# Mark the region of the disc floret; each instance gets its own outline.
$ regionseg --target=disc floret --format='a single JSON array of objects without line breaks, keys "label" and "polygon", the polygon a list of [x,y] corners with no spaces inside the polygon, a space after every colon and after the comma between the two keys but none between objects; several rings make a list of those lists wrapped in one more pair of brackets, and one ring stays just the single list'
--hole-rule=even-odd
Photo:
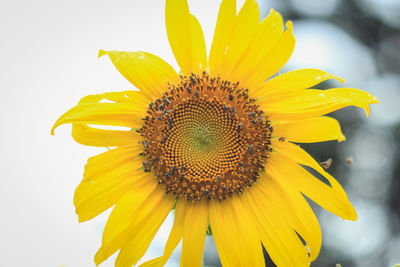
[{"label": "disc floret", "polygon": [[248,90],[240,87],[238,82],[234,83],[218,78],[212,78],[205,71],[202,75],[193,74],[189,76],[181,76],[178,84],[170,84],[168,89],[164,94],[149,105],[143,126],[139,131],[143,138],[144,156],[143,167],[145,171],[153,171],[159,183],[164,185],[167,193],[172,193],[178,198],[183,198],[193,201],[207,199],[223,200],[236,193],[240,194],[257,180],[262,169],[267,160],[270,150],[272,127],[268,118],[249,95]]}]

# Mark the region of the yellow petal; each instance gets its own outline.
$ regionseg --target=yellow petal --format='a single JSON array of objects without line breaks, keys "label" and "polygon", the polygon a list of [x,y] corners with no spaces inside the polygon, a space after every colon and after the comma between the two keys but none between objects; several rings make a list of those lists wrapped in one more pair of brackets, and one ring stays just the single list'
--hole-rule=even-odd
[{"label": "yellow petal", "polygon": [[307,166],[312,168],[317,171],[328,180],[333,190],[334,190],[341,195],[346,198],[346,193],[334,177],[333,177],[328,173],[305,151],[299,146],[288,142],[281,142],[276,140],[272,140],[272,146],[278,153],[283,155],[288,158],[298,163],[299,164]]},{"label": "yellow petal", "polygon": [[136,234],[121,248],[115,263],[115,266],[131,266],[136,264],[144,254],[148,248],[156,233],[167,216],[173,207],[176,200],[171,196],[168,196],[160,202],[155,209],[146,219],[142,224],[140,228]]},{"label": "yellow petal", "polygon": [[100,94],[90,95],[83,97],[79,102],[79,104],[88,103],[98,103],[102,101],[103,100],[107,100],[118,103],[130,103],[135,104],[135,106],[141,107],[145,111],[149,103],[148,99],[144,96],[142,92],[138,91],[128,90],[129,91],[113,92],[108,92]]},{"label": "yellow petal", "polygon": [[151,260],[147,261],[140,265],[138,266],[143,267],[163,267],[165,264],[163,256],[162,256],[155,258]]},{"label": "yellow petal", "polygon": [[143,114],[141,109],[130,103],[82,103],[84,104],[79,104],[72,108],[61,116],[56,122],[51,130],[51,134],[54,134],[54,130],[60,125],[68,123],[78,123],[100,125],[125,126],[132,128],[139,128],[143,125],[142,118]]},{"label": "yellow petal", "polygon": [[292,186],[289,186],[284,188],[273,179],[264,174],[259,181],[257,187],[259,191],[267,202],[257,201],[260,203],[259,208],[262,210],[264,206],[271,206],[286,222],[290,230],[293,228],[305,241],[309,249],[311,261],[317,258],[321,247],[321,241],[322,239],[321,232],[317,218],[309,205],[302,195]]},{"label": "yellow petal", "polygon": [[339,122],[335,119],[330,117],[323,116],[319,117],[296,121],[288,122],[278,122],[273,124],[273,136],[278,137],[282,137],[286,138],[290,141],[302,143],[308,143],[321,142],[333,140],[337,140],[340,142],[345,140],[345,137],[341,131]]},{"label": "yellow petal", "polygon": [[284,188],[287,184],[291,184],[312,200],[325,209],[339,216],[344,219],[351,220],[356,220],[357,215],[353,207],[345,195],[339,193],[330,186],[324,183],[312,175],[295,162],[281,154],[273,153],[269,160],[269,164],[266,165],[267,173],[274,177]]},{"label": "yellow petal", "polygon": [[209,60],[209,69],[211,76],[215,77],[221,74],[223,70],[222,67],[223,59],[225,58],[228,47],[231,40],[236,18],[236,0],[222,0],[220,7],[216,26],[212,44],[210,51]]},{"label": "yellow petal", "polygon": [[265,266],[258,230],[250,214],[248,209],[245,208],[239,196],[235,196],[230,199],[220,202],[214,201],[210,202],[210,207],[209,212],[211,228],[221,262],[223,266]]},{"label": "yellow petal", "polygon": [[140,267],[163,267],[181,240],[183,236],[185,229],[186,210],[188,203],[186,200],[182,200],[177,203],[175,210],[175,216],[174,223],[172,228],[164,250],[163,256],[153,259],[142,264]]},{"label": "yellow petal", "polygon": [[167,63],[160,58],[149,53],[143,52],[107,51],[101,50],[99,52],[99,56],[108,55],[115,66],[121,74],[137,88],[151,101],[161,96],[161,94],[167,90],[168,86],[168,82],[174,83],[174,82],[178,81],[178,76],[174,69]]},{"label": "yellow petal", "polygon": [[293,51],[295,43],[295,39],[293,33],[293,26],[291,21],[286,22],[287,29],[281,36],[274,46],[266,56],[260,62],[256,67],[242,82],[251,89],[255,91],[262,86],[263,83],[271,76],[280,70],[290,57]]},{"label": "yellow petal", "polygon": [[260,14],[258,5],[256,0],[246,0],[237,17],[235,22],[235,26],[233,30],[231,39],[224,62],[223,67],[221,70],[221,75],[223,79],[234,81],[231,75],[233,70],[237,67],[240,62],[240,59],[244,54],[246,50],[254,38],[259,22],[260,18]]},{"label": "yellow petal", "polygon": [[[162,186],[157,185],[156,179],[150,174],[142,179],[141,178],[141,183],[130,189],[118,202],[111,213],[106,224],[103,234],[102,246],[95,255],[95,263],[98,265],[124,246],[126,243],[137,235],[150,219],[153,215],[158,216],[164,215],[164,211],[157,208],[165,204],[161,202],[168,202],[171,210],[174,204],[174,200],[164,196],[165,192]],[[159,211],[163,214],[159,215],[158,211]]]},{"label": "yellow petal", "polygon": [[[72,136],[75,140],[77,142],[84,145],[104,147],[120,146],[133,144],[139,142],[139,137],[134,131],[105,130],[91,127],[85,124],[77,123],[73,123],[72,128]],[[104,99],[118,103],[130,103],[141,108],[145,111],[149,101],[138,91],[124,91],[122,92],[111,92],[100,94],[84,96],[79,102],[79,104],[92,103],[98,103]]]},{"label": "yellow petal", "polygon": [[203,32],[200,24],[194,15],[191,14],[191,18],[192,50],[192,72],[197,73],[195,72],[199,73],[207,69],[207,54],[206,45]]},{"label": "yellow petal", "polygon": [[182,249],[180,261],[181,266],[201,266],[202,257],[209,218],[208,217],[208,203],[204,201],[200,202],[191,203],[187,202],[186,207],[184,225],[184,232],[183,236]]},{"label": "yellow petal", "polygon": [[187,75],[193,72],[199,72],[202,70],[206,69],[207,63],[207,59],[205,43],[203,33],[200,25],[195,17],[190,14],[188,5],[186,0],[167,0],[166,3],[165,18],[168,38],[171,48],[180,67],[182,72]]},{"label": "yellow petal", "polygon": [[74,123],[72,129],[72,136],[76,142],[84,145],[102,147],[107,147],[122,146],[131,144],[139,141],[139,136],[136,132],[132,131],[106,130],[90,127],[84,124],[80,124]]},{"label": "yellow petal", "polygon": [[264,83],[262,87],[258,90],[254,90],[252,95],[257,98],[262,99],[280,98],[285,96],[287,94],[298,92],[311,87],[329,79],[336,79],[343,83],[345,81],[340,78],[321,70],[315,69],[302,69],[288,72],[277,76],[271,79]]},{"label": "yellow petal", "polygon": [[143,177],[143,170],[138,170],[142,162],[138,160],[134,160],[118,166],[108,172],[103,173],[95,179],[88,181],[82,181],[76,189],[74,197],[74,204],[79,218],[79,222],[81,222],[89,220],[111,207],[127,192],[133,187],[136,186],[139,180],[148,177]]},{"label": "yellow petal", "polygon": [[128,162],[136,162],[137,160],[142,161],[138,156],[139,153],[143,151],[143,146],[139,144],[134,144],[129,146],[119,147],[105,152],[96,156],[89,158],[85,167],[83,181],[87,181],[94,180],[106,173],[111,171],[117,167],[125,164]]},{"label": "yellow petal", "polygon": [[191,37],[192,36],[191,29],[191,18],[188,4],[186,0],[167,0],[165,10],[165,17],[166,27],[168,38],[171,48],[180,67],[182,72],[186,74],[192,72],[192,57],[191,53],[192,48]]},{"label": "yellow petal", "polygon": [[332,89],[324,90],[310,89],[284,96],[286,98],[269,100],[265,99],[261,99],[259,103],[263,110],[265,111],[272,121],[287,120],[299,120],[323,115],[329,113],[347,106],[356,106],[364,109],[368,117],[369,114],[369,108],[368,104],[378,103],[378,100],[372,95],[366,92],[357,89],[349,88],[336,88]]},{"label": "yellow petal", "polygon": [[208,204],[205,202],[199,202],[191,203],[185,200],[178,201],[176,208],[174,224],[165,248],[163,256],[157,258],[144,263],[141,267],[145,266],[150,267],[163,266],[167,261],[170,256],[183,237],[180,266],[201,266],[202,255],[208,223]]},{"label": "yellow petal", "polygon": [[240,63],[236,65],[230,77],[234,80],[241,81],[241,85],[248,88],[248,85],[243,83],[246,77],[252,74],[258,66],[259,64],[263,64],[264,58],[268,56],[268,54],[272,52],[271,49],[281,37],[283,29],[283,23],[281,15],[272,8],[269,14],[257,27],[256,32],[252,41],[240,60]]},{"label": "yellow petal", "polygon": [[292,226],[287,223],[281,214],[281,210],[276,210],[270,205],[263,192],[260,191],[253,187],[258,186],[254,184],[249,192],[245,192],[243,195],[243,202],[251,215],[253,220],[258,223],[257,226],[261,240],[271,258],[277,266],[309,266],[310,261],[305,248],[301,241],[293,230]]}]

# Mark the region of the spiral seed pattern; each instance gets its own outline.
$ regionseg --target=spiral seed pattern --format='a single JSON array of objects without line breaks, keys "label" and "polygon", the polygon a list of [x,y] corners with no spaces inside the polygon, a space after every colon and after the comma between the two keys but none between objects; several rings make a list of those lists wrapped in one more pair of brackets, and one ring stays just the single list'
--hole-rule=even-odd
[{"label": "spiral seed pattern", "polygon": [[223,200],[235,193],[242,193],[246,187],[250,187],[257,179],[269,155],[271,134],[273,129],[268,119],[255,103],[254,99],[250,98],[246,89],[240,88],[238,83],[232,83],[215,78],[210,78],[206,72],[201,75],[181,76],[180,84],[170,84],[168,90],[161,97],[150,104],[142,127],[139,131],[143,138],[144,154],[143,171],[153,171],[159,183],[164,185],[167,193],[172,193],[178,198],[182,197],[192,201],[207,199]]}]

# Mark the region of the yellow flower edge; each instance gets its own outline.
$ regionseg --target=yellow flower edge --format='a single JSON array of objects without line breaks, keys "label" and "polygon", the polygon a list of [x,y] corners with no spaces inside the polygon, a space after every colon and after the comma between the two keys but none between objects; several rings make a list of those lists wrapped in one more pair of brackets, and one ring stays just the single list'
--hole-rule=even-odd
[{"label": "yellow flower edge", "polygon": [[[292,23],[288,21],[285,29],[281,15],[272,9],[267,17],[260,22],[259,6],[255,0],[247,0],[237,14],[235,0],[222,0],[210,53],[208,59],[202,29],[196,18],[191,14],[186,0],[166,0],[166,23],[168,39],[181,71],[181,76],[167,63],[155,55],[144,52],[99,51],[99,57],[107,55],[120,73],[141,91],[128,91],[87,96],[57,120],[51,131],[65,123],[72,123],[72,136],[79,144],[113,148],[89,159],[85,167],[83,180],[75,191],[74,202],[80,222],[87,221],[114,206],[105,227],[101,246],[94,259],[97,266],[119,250],[115,266],[133,266],[141,259],[167,215],[175,207],[174,223],[163,253],[158,258],[145,262],[140,266],[164,266],[176,246],[182,241],[180,266],[201,266],[206,231],[210,224],[222,266],[265,266],[262,249],[263,245],[277,266],[307,266],[318,257],[321,245],[321,231],[317,219],[303,195],[345,220],[357,220],[357,215],[340,184],[306,152],[294,143],[309,143],[333,140],[345,141],[338,120],[323,115],[348,106],[362,107],[369,115],[369,104],[378,103],[377,99],[369,93],[354,88],[308,89],[328,79],[344,80],[326,72],[315,69],[296,70],[271,78],[288,60],[294,48],[295,42]],[[313,169],[329,180],[329,186],[313,176],[302,165]],[[125,126],[127,130],[107,130],[97,128],[93,125]]]}]

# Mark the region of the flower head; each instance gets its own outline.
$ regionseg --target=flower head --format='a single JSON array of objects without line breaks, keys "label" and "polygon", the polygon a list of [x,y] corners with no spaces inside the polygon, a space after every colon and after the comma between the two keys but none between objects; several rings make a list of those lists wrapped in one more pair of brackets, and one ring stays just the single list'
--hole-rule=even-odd
[{"label": "flower head", "polygon": [[[182,74],[178,75],[170,65],[154,55],[143,52],[100,51],[99,56],[107,55],[122,75],[135,85],[140,91],[128,91],[87,96],[57,120],[51,132],[61,124],[72,123],[72,135],[77,142],[85,145],[115,148],[89,159],[86,165],[83,180],[75,192],[74,204],[80,221],[86,221],[115,205],[105,227],[102,245],[94,258],[97,265],[119,250],[115,266],[130,266],[136,264],[145,252],[158,229],[171,210],[176,207],[175,220],[163,254],[143,266],[162,266],[182,239],[181,266],[200,266],[207,229],[210,225],[223,266],[264,266],[263,245],[278,266],[306,266],[317,257],[321,246],[321,233],[318,222],[303,194],[329,211],[345,219],[355,220],[357,216],[342,187],[309,154],[293,143],[307,143],[345,139],[337,120],[323,115],[352,104],[362,108],[369,114],[369,104],[378,102],[372,95],[354,88],[308,89],[327,79],[341,79],[323,71],[315,69],[306,69],[289,72],[270,79],[289,60],[295,41],[291,21],[287,22],[285,28],[280,14],[273,10],[261,21],[256,0],[247,0],[237,15],[235,0],[222,0],[210,54],[207,59],[204,37],[199,23],[190,12],[186,0],[166,0],[166,20],[168,39]],[[108,125],[129,127],[126,131],[100,129],[89,125]],[[309,166],[326,178],[329,185],[316,178],[301,166]]]}]

